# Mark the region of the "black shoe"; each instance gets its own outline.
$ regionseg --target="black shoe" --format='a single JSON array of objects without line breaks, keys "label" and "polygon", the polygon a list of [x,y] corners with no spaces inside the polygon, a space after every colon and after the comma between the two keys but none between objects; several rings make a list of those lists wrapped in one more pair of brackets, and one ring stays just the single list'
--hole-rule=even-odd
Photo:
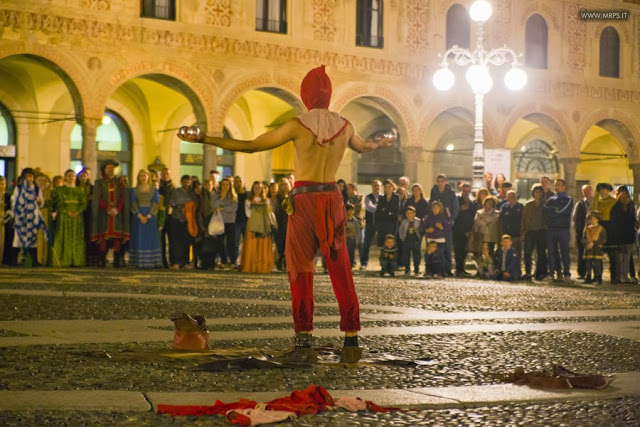
[{"label": "black shoe", "polygon": [[450,271],[446,271],[444,275],[446,277],[453,277],[453,273]]},{"label": "black shoe", "polygon": [[294,347],[295,348],[312,348],[313,340],[313,335],[309,333],[304,333],[296,332],[293,339]]},{"label": "black shoe", "polygon": [[531,275],[529,274],[522,276],[522,280],[529,282],[532,282],[533,279]]},{"label": "black shoe", "polygon": [[340,356],[340,363],[357,363],[361,359],[362,353],[362,348],[358,344],[358,335],[349,337],[345,336],[344,340],[344,344],[342,352]]},{"label": "black shoe", "polygon": [[380,277],[384,277],[385,273],[384,271],[380,271],[379,273]]},{"label": "black shoe", "polygon": [[395,277],[395,273],[393,270],[389,273],[391,277]]},{"label": "black shoe", "polygon": [[584,279],[583,283],[586,284],[592,284],[594,282],[591,278],[587,277],[588,278]]}]

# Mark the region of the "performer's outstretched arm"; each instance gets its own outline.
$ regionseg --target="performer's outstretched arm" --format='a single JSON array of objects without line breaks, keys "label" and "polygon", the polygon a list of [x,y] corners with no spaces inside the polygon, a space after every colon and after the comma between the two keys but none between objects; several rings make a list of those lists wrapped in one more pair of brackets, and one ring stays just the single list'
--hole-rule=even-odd
[{"label": "performer's outstretched arm", "polygon": [[352,125],[350,125],[351,135],[349,139],[349,147],[353,150],[359,153],[364,153],[373,151],[379,148],[385,148],[391,146],[397,139],[397,134],[395,129],[389,134],[385,134],[385,136],[379,139],[373,140],[365,140],[356,134],[355,130]]},{"label": "performer's outstretched arm", "polygon": [[198,137],[178,134],[179,138],[187,142],[200,143],[217,146],[226,150],[251,153],[269,150],[281,146],[288,142],[297,138],[299,129],[296,122],[290,120],[274,130],[263,134],[251,141],[233,139],[229,138],[214,137],[205,135]]}]

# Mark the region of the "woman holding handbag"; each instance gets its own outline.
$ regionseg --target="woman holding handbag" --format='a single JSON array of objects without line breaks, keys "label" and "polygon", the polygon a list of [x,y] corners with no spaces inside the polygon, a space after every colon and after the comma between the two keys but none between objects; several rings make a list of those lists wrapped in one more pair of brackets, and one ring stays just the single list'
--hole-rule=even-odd
[{"label": "woman holding handbag", "polygon": [[271,210],[269,202],[266,195],[266,189],[261,182],[255,181],[245,203],[245,208],[248,219],[247,227],[242,248],[241,261],[241,271],[255,273],[268,273],[272,271],[274,264],[274,258],[271,234],[273,227],[270,217]]},{"label": "woman holding handbag", "polygon": [[[211,201],[214,213],[210,221],[218,221],[221,219],[224,225],[224,232],[218,235],[218,246],[221,256],[222,264],[227,265],[230,270],[234,268],[234,261],[237,257],[235,244],[236,220],[238,205],[238,198],[231,182],[228,178],[224,178],[220,182],[218,191],[213,193]],[[214,218],[217,214],[220,218]]]}]

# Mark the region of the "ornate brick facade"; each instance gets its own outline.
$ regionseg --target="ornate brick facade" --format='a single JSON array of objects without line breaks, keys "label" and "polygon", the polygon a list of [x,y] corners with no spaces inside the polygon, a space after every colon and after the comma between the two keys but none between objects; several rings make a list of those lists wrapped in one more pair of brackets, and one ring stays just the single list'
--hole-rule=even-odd
[{"label": "ornate brick facade", "polygon": [[218,26],[229,27],[231,24],[231,0],[207,0],[206,7],[205,5],[206,21],[209,24]]},{"label": "ornate brick facade", "polygon": [[408,29],[406,43],[410,53],[414,54],[419,53],[424,53],[428,45],[428,41],[430,32],[428,31],[429,19],[429,0],[407,0],[405,7],[405,11]]},{"label": "ornate brick facade", "polygon": [[335,41],[336,30],[335,13],[334,11],[337,5],[337,0],[313,0],[313,30],[314,40],[333,42]]}]

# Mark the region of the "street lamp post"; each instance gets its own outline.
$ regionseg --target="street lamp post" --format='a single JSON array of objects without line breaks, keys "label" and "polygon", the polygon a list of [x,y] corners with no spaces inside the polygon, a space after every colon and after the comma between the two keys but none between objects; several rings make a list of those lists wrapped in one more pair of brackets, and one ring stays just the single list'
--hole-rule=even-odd
[{"label": "street lamp post", "polygon": [[473,51],[455,46],[446,51],[441,62],[441,67],[433,76],[434,86],[439,90],[445,91],[450,89],[455,81],[455,75],[449,68],[449,61],[461,67],[468,67],[465,77],[475,96],[475,119],[473,159],[472,163],[473,173],[472,187],[476,190],[482,187],[484,171],[483,104],[484,95],[490,91],[493,85],[493,81],[489,72],[488,65],[501,66],[510,61],[512,67],[505,75],[505,85],[512,90],[521,90],[527,83],[527,74],[519,67],[518,56],[513,50],[505,46],[488,51],[483,48],[483,25],[490,17],[492,13],[491,5],[485,0],[478,0],[472,4],[469,11],[471,19],[478,24],[476,46]]}]

